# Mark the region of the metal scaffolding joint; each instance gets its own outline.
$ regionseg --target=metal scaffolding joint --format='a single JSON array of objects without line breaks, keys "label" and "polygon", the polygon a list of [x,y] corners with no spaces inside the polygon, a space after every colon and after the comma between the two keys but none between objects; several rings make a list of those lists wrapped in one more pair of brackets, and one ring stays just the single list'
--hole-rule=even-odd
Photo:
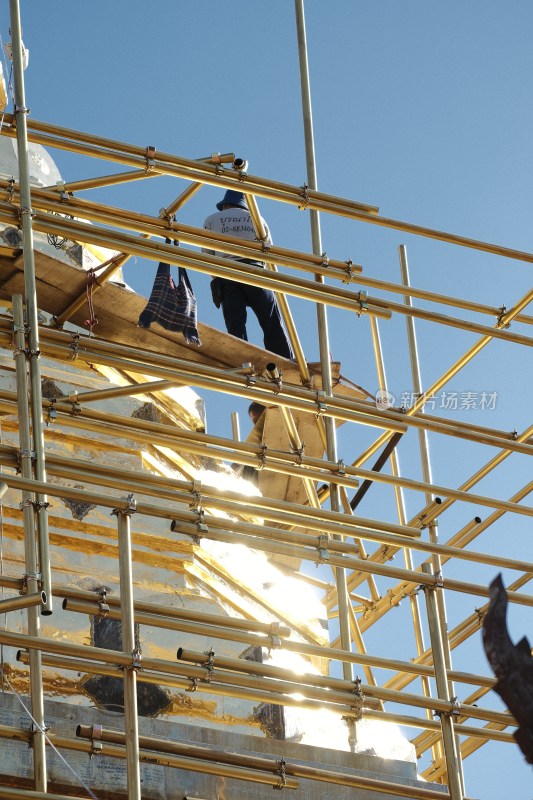
[{"label": "metal scaffolding joint", "polygon": [[208,659],[200,665],[206,670],[206,676],[204,680],[206,683],[210,683],[214,675],[214,666],[215,662],[214,659],[215,653],[212,649],[204,652]]},{"label": "metal scaffolding joint", "polygon": [[155,164],[155,158],[156,148],[152,146],[147,146],[145,153],[145,172],[148,173],[154,170]]},{"label": "metal scaffolding joint", "polygon": [[140,648],[135,648],[132,652],[132,659],[131,664],[127,665],[127,669],[130,670],[139,671],[143,669],[142,662],[142,653]]},{"label": "metal scaffolding joint", "polygon": [[8,185],[6,190],[5,201],[11,204],[14,200],[15,190],[15,180],[13,176],[8,181]]},{"label": "metal scaffolding joint", "polygon": [[103,589],[99,592],[98,609],[98,613],[100,616],[104,616],[108,614],[111,609],[107,603],[107,594],[105,589]]},{"label": "metal scaffolding joint", "polygon": [[308,185],[304,183],[302,187],[302,191],[299,196],[302,198],[302,202],[298,205],[299,210],[306,210],[309,204],[309,200],[310,200],[308,192]]},{"label": "metal scaffolding joint", "polygon": [[355,718],[357,722],[363,718],[363,713],[365,698],[365,696],[361,688],[362,681],[357,675],[353,682],[354,684],[354,688],[351,692],[354,694],[355,700],[351,707],[351,711],[355,712]]},{"label": "metal scaffolding joint", "polygon": [[328,548],[329,540],[329,534],[320,534],[318,538],[317,551],[318,555],[315,563],[317,567],[322,564],[329,562],[330,556]]},{"label": "metal scaffolding joint", "polygon": [[258,453],[258,457],[260,464],[258,468],[259,470],[263,469],[266,465],[266,454],[268,447],[266,444],[262,443],[260,446],[260,452]]},{"label": "metal scaffolding joint", "polygon": [[193,540],[195,544],[200,544],[201,534],[208,533],[209,529],[205,521],[205,513],[203,507],[198,507],[197,512],[197,518],[196,522],[197,534],[195,535]]},{"label": "metal scaffolding joint", "polygon": [[343,284],[347,284],[350,283],[354,276],[354,273],[352,269],[353,265],[352,259],[351,261],[350,259],[345,262],[346,263],[345,276],[342,281]]},{"label": "metal scaffolding joint", "polygon": [[296,456],[295,464],[299,466],[303,463],[303,457],[305,454],[305,449],[306,445],[304,441],[299,448],[291,448],[291,453]]},{"label": "metal scaffolding joint", "polygon": [[52,399],[49,408],[48,406],[47,416],[45,421],[47,426],[53,422],[54,422],[57,417],[57,410],[55,406],[55,399]]},{"label": "metal scaffolding joint", "polygon": [[287,763],[283,757],[278,761],[276,763],[278,767],[275,774],[279,776],[279,783],[272,788],[279,790],[284,789],[287,785],[286,772],[285,768]]},{"label": "metal scaffolding joint", "polygon": [[17,473],[20,473],[21,471],[23,459],[29,459],[33,462],[36,458],[36,452],[33,450],[23,449],[19,449],[16,455],[17,461]]},{"label": "metal scaffolding joint", "polygon": [[317,407],[316,418],[320,417],[323,413],[327,411],[327,404],[325,401],[326,395],[325,391],[321,390],[317,390],[317,394],[316,401]]},{"label": "metal scaffolding joint", "polygon": [[133,493],[129,493],[127,497],[127,503],[125,508],[120,508],[118,507],[112,510],[111,515],[119,516],[117,515],[131,516],[137,512],[137,504]]}]

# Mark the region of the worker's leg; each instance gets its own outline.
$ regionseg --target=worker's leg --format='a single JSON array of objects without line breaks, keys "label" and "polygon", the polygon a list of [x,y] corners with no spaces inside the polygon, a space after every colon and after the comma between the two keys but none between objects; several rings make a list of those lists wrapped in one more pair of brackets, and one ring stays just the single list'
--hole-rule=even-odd
[{"label": "worker's leg", "polygon": [[224,319],[228,333],[239,338],[247,341],[246,323],[247,317],[247,301],[245,292],[242,284],[224,279],[222,281],[222,307]]},{"label": "worker's leg", "polygon": [[246,292],[248,303],[256,315],[263,331],[265,348],[284,357],[293,359],[294,355],[288,338],[283,326],[280,310],[273,291],[247,285]]}]

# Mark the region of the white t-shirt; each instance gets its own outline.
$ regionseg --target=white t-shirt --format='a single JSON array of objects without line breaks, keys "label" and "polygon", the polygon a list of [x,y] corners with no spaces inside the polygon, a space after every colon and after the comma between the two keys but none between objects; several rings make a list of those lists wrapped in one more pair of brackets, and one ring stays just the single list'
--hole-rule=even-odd
[{"label": "white t-shirt", "polygon": [[[234,207],[222,211],[214,213],[207,217],[204,223],[204,228],[211,231],[251,241],[259,241],[255,231],[252,218],[248,210]],[[206,248],[202,248],[202,251],[219,257],[230,258],[237,258],[231,254],[213,250]],[[269,228],[263,218],[260,218],[265,231],[267,244],[272,244]]]}]

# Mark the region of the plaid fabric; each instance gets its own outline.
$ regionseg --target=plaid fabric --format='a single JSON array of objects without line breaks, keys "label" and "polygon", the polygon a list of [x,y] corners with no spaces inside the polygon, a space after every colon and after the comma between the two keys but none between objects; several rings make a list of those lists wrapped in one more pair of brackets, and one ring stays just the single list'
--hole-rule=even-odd
[{"label": "plaid fabric", "polygon": [[170,273],[170,265],[160,261],[151,294],[147,305],[139,317],[138,326],[144,328],[149,328],[152,322],[157,322],[166,330],[182,332],[188,344],[201,345],[197,329],[196,314],[196,300],[186,270],[180,266],[178,286],[176,287]]}]

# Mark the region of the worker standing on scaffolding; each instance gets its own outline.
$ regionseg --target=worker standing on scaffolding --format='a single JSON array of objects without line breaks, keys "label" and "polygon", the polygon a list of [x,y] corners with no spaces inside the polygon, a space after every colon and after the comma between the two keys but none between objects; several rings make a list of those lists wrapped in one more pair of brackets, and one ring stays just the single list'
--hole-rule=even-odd
[{"label": "worker standing on scaffolding", "polygon": [[[246,341],[248,340],[246,328],[247,314],[247,307],[251,308],[256,315],[264,335],[264,345],[267,350],[287,358],[293,358],[293,352],[283,325],[278,304],[274,293],[270,290],[221,278],[214,278],[211,283],[213,301],[218,309],[221,305],[228,333]],[[204,223],[204,229],[252,241],[258,240],[244,194],[233,190],[227,190],[222,200],[217,203],[217,212],[208,216]],[[265,267],[264,262],[252,259],[236,258],[230,254],[203,248],[203,251],[220,257],[225,257],[260,267]],[[266,244],[273,244],[266,221],[262,220],[266,236]]]}]

